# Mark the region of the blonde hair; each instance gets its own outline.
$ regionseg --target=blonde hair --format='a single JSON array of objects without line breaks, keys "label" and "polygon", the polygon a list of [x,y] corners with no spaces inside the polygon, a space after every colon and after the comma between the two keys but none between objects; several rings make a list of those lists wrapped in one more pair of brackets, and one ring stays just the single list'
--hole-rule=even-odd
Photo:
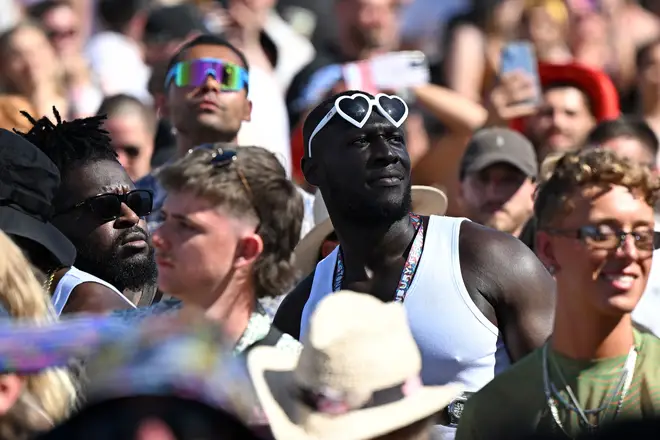
[{"label": "blonde hair", "polygon": [[[13,440],[26,438],[36,431],[49,428],[45,422],[56,423],[67,418],[74,406],[77,392],[73,380],[65,370],[54,369],[37,374],[25,376],[25,385],[21,396],[8,413],[0,417],[0,437],[4,440]],[[32,267],[20,250],[4,233],[0,232],[0,272],[0,301],[12,317],[19,318],[37,323],[45,323],[54,321],[56,317],[49,298],[35,277]]]},{"label": "blonde hair", "polygon": [[548,156],[541,166],[540,181],[537,189],[534,210],[539,230],[549,226],[557,219],[569,213],[573,206],[570,199],[578,190],[590,186],[624,186],[645,200],[650,206],[654,206],[660,186],[659,178],[653,174],[649,168],[620,156],[613,151],[599,148]]}]

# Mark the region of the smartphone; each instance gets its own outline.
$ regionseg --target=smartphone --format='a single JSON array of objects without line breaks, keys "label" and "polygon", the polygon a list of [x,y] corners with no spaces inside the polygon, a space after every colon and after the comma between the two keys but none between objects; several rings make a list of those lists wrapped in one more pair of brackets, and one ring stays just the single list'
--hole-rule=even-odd
[{"label": "smartphone", "polygon": [[539,103],[541,98],[541,91],[540,80],[538,72],[538,63],[533,46],[530,42],[524,41],[515,41],[507,44],[502,50],[501,55],[499,72],[500,76],[514,71],[521,71],[532,77],[535,84],[536,91],[535,98],[529,103]]},{"label": "smartphone", "polygon": [[349,89],[360,89],[372,93],[385,90],[396,90],[426,84],[430,81],[430,70],[426,56],[421,51],[401,51],[387,53],[375,56],[366,61],[347,64],[343,66],[344,81]]}]

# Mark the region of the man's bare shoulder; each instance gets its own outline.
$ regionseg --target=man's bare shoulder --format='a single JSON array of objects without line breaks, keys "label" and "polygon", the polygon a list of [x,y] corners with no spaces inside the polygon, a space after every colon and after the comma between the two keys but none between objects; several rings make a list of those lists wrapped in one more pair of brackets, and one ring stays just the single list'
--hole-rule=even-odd
[{"label": "man's bare shoulder", "polygon": [[550,293],[554,292],[555,283],[552,277],[535,254],[527,245],[517,238],[509,234],[471,222],[465,222],[461,225],[460,242],[461,264],[469,265],[468,271],[472,270],[493,279],[501,288],[503,294],[520,292],[525,293],[529,291],[544,291]]}]

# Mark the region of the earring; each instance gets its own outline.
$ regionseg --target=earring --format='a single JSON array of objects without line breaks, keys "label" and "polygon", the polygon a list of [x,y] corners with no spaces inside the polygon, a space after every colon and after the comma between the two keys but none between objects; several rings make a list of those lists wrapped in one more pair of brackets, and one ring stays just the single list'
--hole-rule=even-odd
[{"label": "earring", "polygon": [[556,268],[554,266],[550,266],[548,267],[547,268],[547,269],[550,274],[550,275],[554,276],[556,273]]}]

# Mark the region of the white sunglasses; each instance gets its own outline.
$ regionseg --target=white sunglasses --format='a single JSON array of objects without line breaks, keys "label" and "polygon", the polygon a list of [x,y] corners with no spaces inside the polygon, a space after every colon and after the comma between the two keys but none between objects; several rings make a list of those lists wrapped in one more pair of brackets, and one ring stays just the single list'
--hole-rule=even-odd
[{"label": "white sunglasses", "polygon": [[311,148],[312,140],[329,122],[337,113],[340,116],[346,121],[358,128],[362,128],[364,126],[371,115],[375,106],[378,112],[397,128],[401,126],[408,116],[408,108],[404,100],[395,95],[389,95],[381,93],[376,95],[373,99],[362,93],[354,93],[356,94],[341,96],[336,99],[333,106],[323,119],[319,122],[309,138],[308,145],[308,157],[312,156]]}]

